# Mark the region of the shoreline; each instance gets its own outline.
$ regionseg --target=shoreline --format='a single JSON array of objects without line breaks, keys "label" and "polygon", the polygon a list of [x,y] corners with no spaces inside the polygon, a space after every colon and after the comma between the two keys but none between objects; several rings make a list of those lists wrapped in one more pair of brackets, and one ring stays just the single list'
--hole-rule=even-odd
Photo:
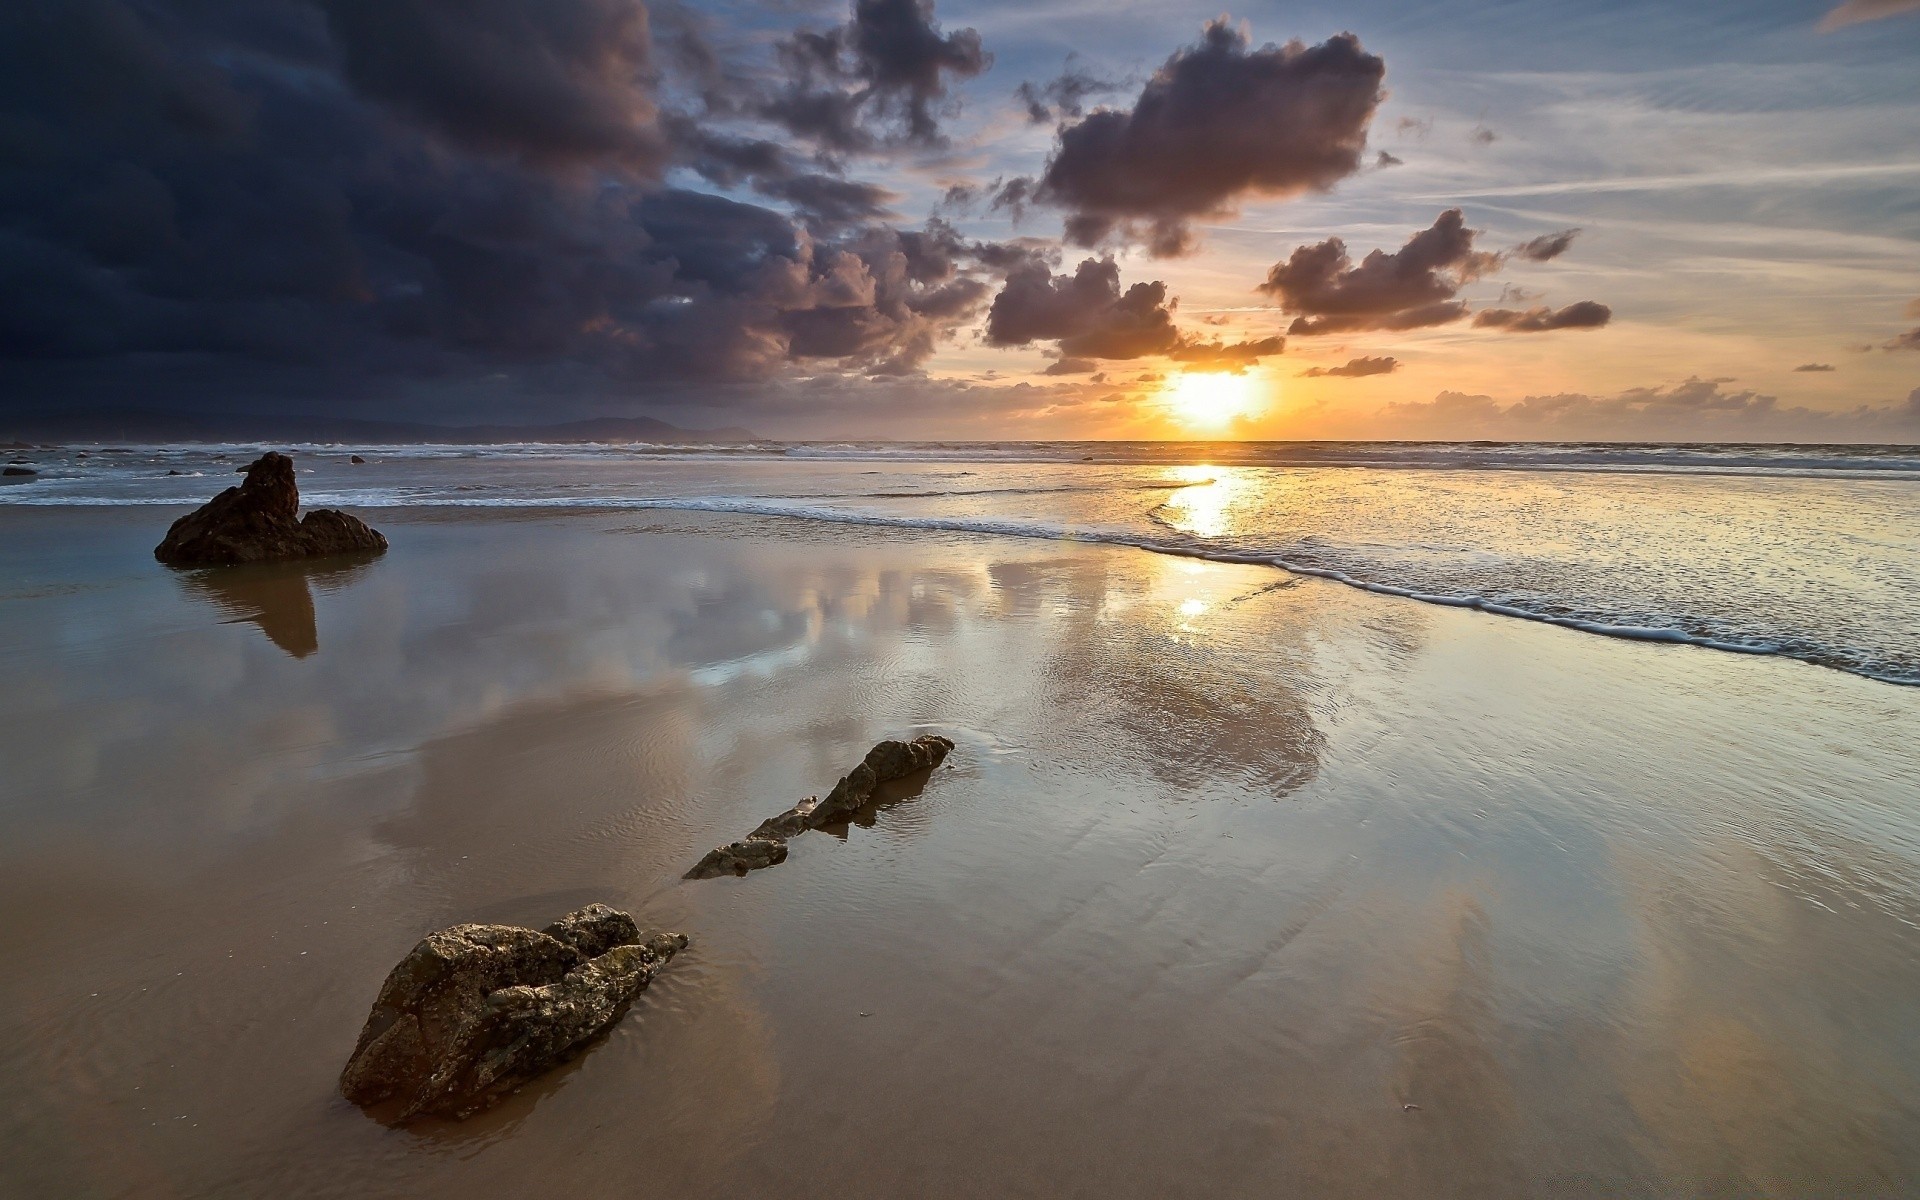
[{"label": "shoreline", "polygon": [[[1532,1195],[1581,1179],[1614,1191],[1897,1189],[1920,1181],[1920,1112],[1899,1099],[1920,1065],[1905,1015],[1920,987],[1920,834],[1903,791],[1920,694],[1843,674],[1564,633],[1309,581],[1275,590],[1270,569],[1059,543],[695,514],[390,512],[390,555],[339,579],[294,572],[312,608],[313,647],[296,654],[261,621],[276,598],[201,592],[147,560],[149,512],[7,516],[7,562],[32,561],[41,598],[1,597],[0,652],[27,688],[3,699],[5,953],[21,968],[0,985],[1,1134],[15,1151],[0,1181],[25,1195],[457,1193],[619,1186],[689,1195],[1107,1194]],[[695,941],[588,1053],[471,1122],[388,1131],[336,1097],[332,1086],[383,974],[424,931],[466,919],[535,925],[594,899]],[[949,734],[959,746],[920,794],[844,831],[799,838],[778,870],[686,884],[688,862],[831,782],[877,739]]]}]

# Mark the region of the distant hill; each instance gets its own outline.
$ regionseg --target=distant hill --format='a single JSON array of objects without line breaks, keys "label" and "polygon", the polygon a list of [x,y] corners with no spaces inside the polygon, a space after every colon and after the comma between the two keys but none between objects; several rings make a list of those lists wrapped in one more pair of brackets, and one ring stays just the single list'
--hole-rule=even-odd
[{"label": "distant hill", "polygon": [[762,440],[745,428],[687,429],[652,417],[599,418],[543,425],[446,425],[312,416],[165,413],[141,410],[95,410],[76,412],[48,412],[14,417],[0,416],[0,440],[17,439],[34,442],[267,442],[384,445],[431,443],[484,444],[519,442],[577,443],[600,442],[730,443]]}]

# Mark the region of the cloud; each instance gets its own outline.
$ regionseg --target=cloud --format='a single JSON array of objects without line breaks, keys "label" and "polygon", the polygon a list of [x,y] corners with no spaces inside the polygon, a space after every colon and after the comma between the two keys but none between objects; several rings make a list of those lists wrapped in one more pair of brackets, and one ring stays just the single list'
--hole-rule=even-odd
[{"label": "cloud", "polygon": [[1245,196],[1283,197],[1325,190],[1359,170],[1370,122],[1380,101],[1385,65],[1346,33],[1311,48],[1297,41],[1250,51],[1247,37],[1222,19],[1207,24],[1199,44],[1176,51],[1146,84],[1131,108],[1102,109],[1060,129],[1058,142],[1031,194],[1033,199],[1067,210],[1066,235],[1076,244],[1092,246],[1137,226],[1153,254],[1174,255],[1192,248],[1191,219],[1228,212]]},{"label": "cloud", "polygon": [[1035,256],[1008,273],[1004,287],[992,302],[987,321],[987,340],[994,346],[1024,345],[1037,340],[1055,341],[1067,357],[1126,359],[1169,352],[1182,342],[1168,307],[1166,285],[1160,281],[1136,283],[1122,292],[1118,266],[1112,258],[1083,260],[1071,275],[1054,275],[1045,259]]},{"label": "cloud", "polygon": [[1580,231],[1577,227],[1534,238],[1515,247],[1512,253],[1520,258],[1537,262],[1546,262],[1558,257],[1569,249]]},{"label": "cloud", "polygon": [[1890,351],[1920,351],[1920,326],[1899,335],[1883,344],[1884,349]]},{"label": "cloud", "polygon": [[1034,252],[1007,272],[1005,283],[989,309],[986,330],[989,345],[1017,346],[1039,341],[1054,341],[1065,359],[1131,359],[1158,354],[1229,370],[1284,351],[1284,339],[1273,337],[1238,343],[1200,341],[1180,332],[1173,319],[1165,282],[1139,282],[1121,290],[1118,264],[1111,258],[1085,258],[1071,274],[1054,274],[1046,257]]},{"label": "cloud", "polygon": [[835,151],[868,151],[892,143],[941,146],[946,140],[937,120],[947,101],[950,82],[976,77],[990,68],[993,57],[984,50],[979,34],[969,27],[944,34],[935,19],[932,0],[856,0],[848,23],[826,31],[800,31],[779,43],[777,50],[787,78],[769,93],[743,104],[728,98],[722,104],[750,111]]},{"label": "cloud", "polygon": [[1447,323],[1467,315],[1466,303],[1454,299],[1461,286],[1499,267],[1502,256],[1472,249],[1477,231],[1466,228],[1461,209],[1448,209],[1429,228],[1414,234],[1398,252],[1371,251],[1355,266],[1342,239],[1336,238],[1295,249],[1287,260],[1274,265],[1257,289],[1274,298],[1283,310],[1297,314],[1288,332],[1303,335],[1362,330],[1404,330]]},{"label": "cloud", "polygon": [[1476,328],[1493,328],[1512,333],[1528,333],[1570,329],[1589,329],[1603,327],[1611,321],[1612,311],[1607,305],[1592,301],[1579,301],[1557,310],[1544,306],[1524,310],[1489,309],[1478,312],[1473,323]]},{"label": "cloud", "polygon": [[1075,66],[1070,55],[1066,67],[1059,76],[1043,85],[1024,80],[1016,90],[1016,97],[1024,107],[1030,124],[1046,124],[1061,118],[1079,118],[1085,115],[1085,101],[1092,96],[1108,94],[1118,90],[1123,85],[1118,81],[1102,79],[1081,67]]},{"label": "cloud", "polygon": [[1823,32],[1828,32],[1851,25],[1913,12],[1920,11],[1920,0],[1848,0],[1826,13],[1818,28]]},{"label": "cloud", "polygon": [[1907,440],[1920,436],[1920,389],[1915,389],[1903,402],[1834,412],[1780,405],[1776,397],[1749,390],[1725,391],[1725,381],[1694,377],[1670,386],[1632,389],[1608,396],[1568,393],[1527,397],[1505,405],[1488,396],[1442,391],[1432,401],[1388,404],[1379,411],[1381,433],[1394,437],[1488,438],[1522,440],[1838,441]]},{"label": "cloud", "polygon": [[1361,377],[1391,373],[1400,365],[1397,359],[1389,356],[1379,357],[1359,357],[1351,359],[1343,365],[1329,368],[1316,367],[1300,372],[1301,377]]},{"label": "cloud", "polygon": [[[135,377],[143,400],[197,407],[327,407],[379,396],[381,404],[477,419],[555,404],[582,408],[637,396],[711,402],[728,382],[763,383],[794,371],[909,375],[986,305],[1006,267],[1025,260],[1026,248],[967,240],[938,220],[918,229],[892,228],[888,189],[836,173],[770,139],[670,108],[658,98],[656,73],[697,56],[677,34],[670,64],[651,58],[643,8],[621,0],[486,0],[452,10],[420,0],[378,5],[328,0],[325,21],[303,0],[179,6],[162,22],[147,5],[97,0],[46,7],[0,6],[0,124],[36,150],[10,159],[0,265],[0,408],[122,401]],[[968,57],[965,38],[936,51],[891,39],[881,31],[849,38],[876,87],[910,100]],[[657,176],[671,161],[721,187],[752,187],[763,203],[662,185]]]},{"label": "cloud", "polygon": [[1097,360],[1084,358],[1064,357],[1047,366],[1043,374],[1053,376],[1084,374],[1091,375],[1098,371],[1100,365]]},{"label": "cloud", "polygon": [[1383,150],[1377,152],[1375,164],[1376,169],[1383,169],[1395,166],[1404,165],[1405,160]]},{"label": "cloud", "polygon": [[654,123],[654,103],[645,82],[649,63],[648,13],[640,0],[477,0],[463,5],[434,0],[320,0],[350,84],[361,94],[410,117],[466,149],[552,162],[618,162],[653,174],[665,159],[665,143]]},{"label": "cloud", "polygon": [[1830,364],[1810,362],[1797,366],[1793,370],[1799,373],[1822,373],[1833,372],[1838,369]]}]

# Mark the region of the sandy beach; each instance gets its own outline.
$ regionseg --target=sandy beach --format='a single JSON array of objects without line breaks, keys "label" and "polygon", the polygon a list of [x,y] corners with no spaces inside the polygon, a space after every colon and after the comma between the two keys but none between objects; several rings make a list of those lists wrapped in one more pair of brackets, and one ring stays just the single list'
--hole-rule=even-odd
[{"label": "sandy beach", "polygon": [[[720,513],[394,509],[378,518],[397,549],[373,563],[177,574],[151,563],[152,508],[0,508],[2,842],[0,1193],[28,1197],[476,1195],[1149,1196],[1903,1195],[1919,1187],[1920,834],[1911,775],[1920,692],[1790,660],[1635,642],[1375,594],[1273,570],[1108,547]],[[389,1129],[339,1098],[334,1083],[384,972],[426,931],[466,919],[538,925],[593,899],[694,939],[608,1038],[482,1117]],[[950,735],[949,764],[836,831],[799,838],[786,864],[739,879],[680,880],[701,853],[834,780],[881,736]]]}]

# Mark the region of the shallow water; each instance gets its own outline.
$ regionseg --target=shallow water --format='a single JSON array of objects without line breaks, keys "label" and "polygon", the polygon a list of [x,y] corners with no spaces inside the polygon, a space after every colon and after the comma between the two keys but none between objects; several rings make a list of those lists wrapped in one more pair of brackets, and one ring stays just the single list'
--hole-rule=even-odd
[{"label": "shallow water", "polygon": [[[1693,447],[1440,444],[1012,444],[1000,445],[814,445],[705,451],[686,447],[411,447],[372,451],[374,461],[356,467],[339,448],[308,448],[299,455],[308,502],[363,510],[446,506],[491,509],[613,508],[748,513],[796,520],[1129,545],[1168,554],[1269,565],[1370,590],[1612,635],[1790,657],[1895,683],[1920,684],[1920,447]],[[244,447],[157,447],[44,455],[45,477],[0,490],[0,507],[102,505],[189,509],[254,452]]]},{"label": "shallow water", "polygon": [[[486,1194],[1211,1196],[1904,1195],[1920,1189],[1920,804],[1912,781],[1920,692],[1775,658],[1609,639],[1234,565],[1108,546],[733,514],[402,507],[376,516],[395,548],[372,563],[208,576],[153,565],[151,508],[10,508],[0,512],[0,763],[0,956],[0,1194],[30,1196]],[[478,1120],[387,1130],[338,1099],[332,1086],[384,971],[427,929],[467,919],[539,923],[596,898],[695,939],[610,1038]],[[679,880],[700,853],[830,782],[878,738],[927,729],[956,738],[951,768],[844,833],[798,838],[787,864],[740,879]]]}]

